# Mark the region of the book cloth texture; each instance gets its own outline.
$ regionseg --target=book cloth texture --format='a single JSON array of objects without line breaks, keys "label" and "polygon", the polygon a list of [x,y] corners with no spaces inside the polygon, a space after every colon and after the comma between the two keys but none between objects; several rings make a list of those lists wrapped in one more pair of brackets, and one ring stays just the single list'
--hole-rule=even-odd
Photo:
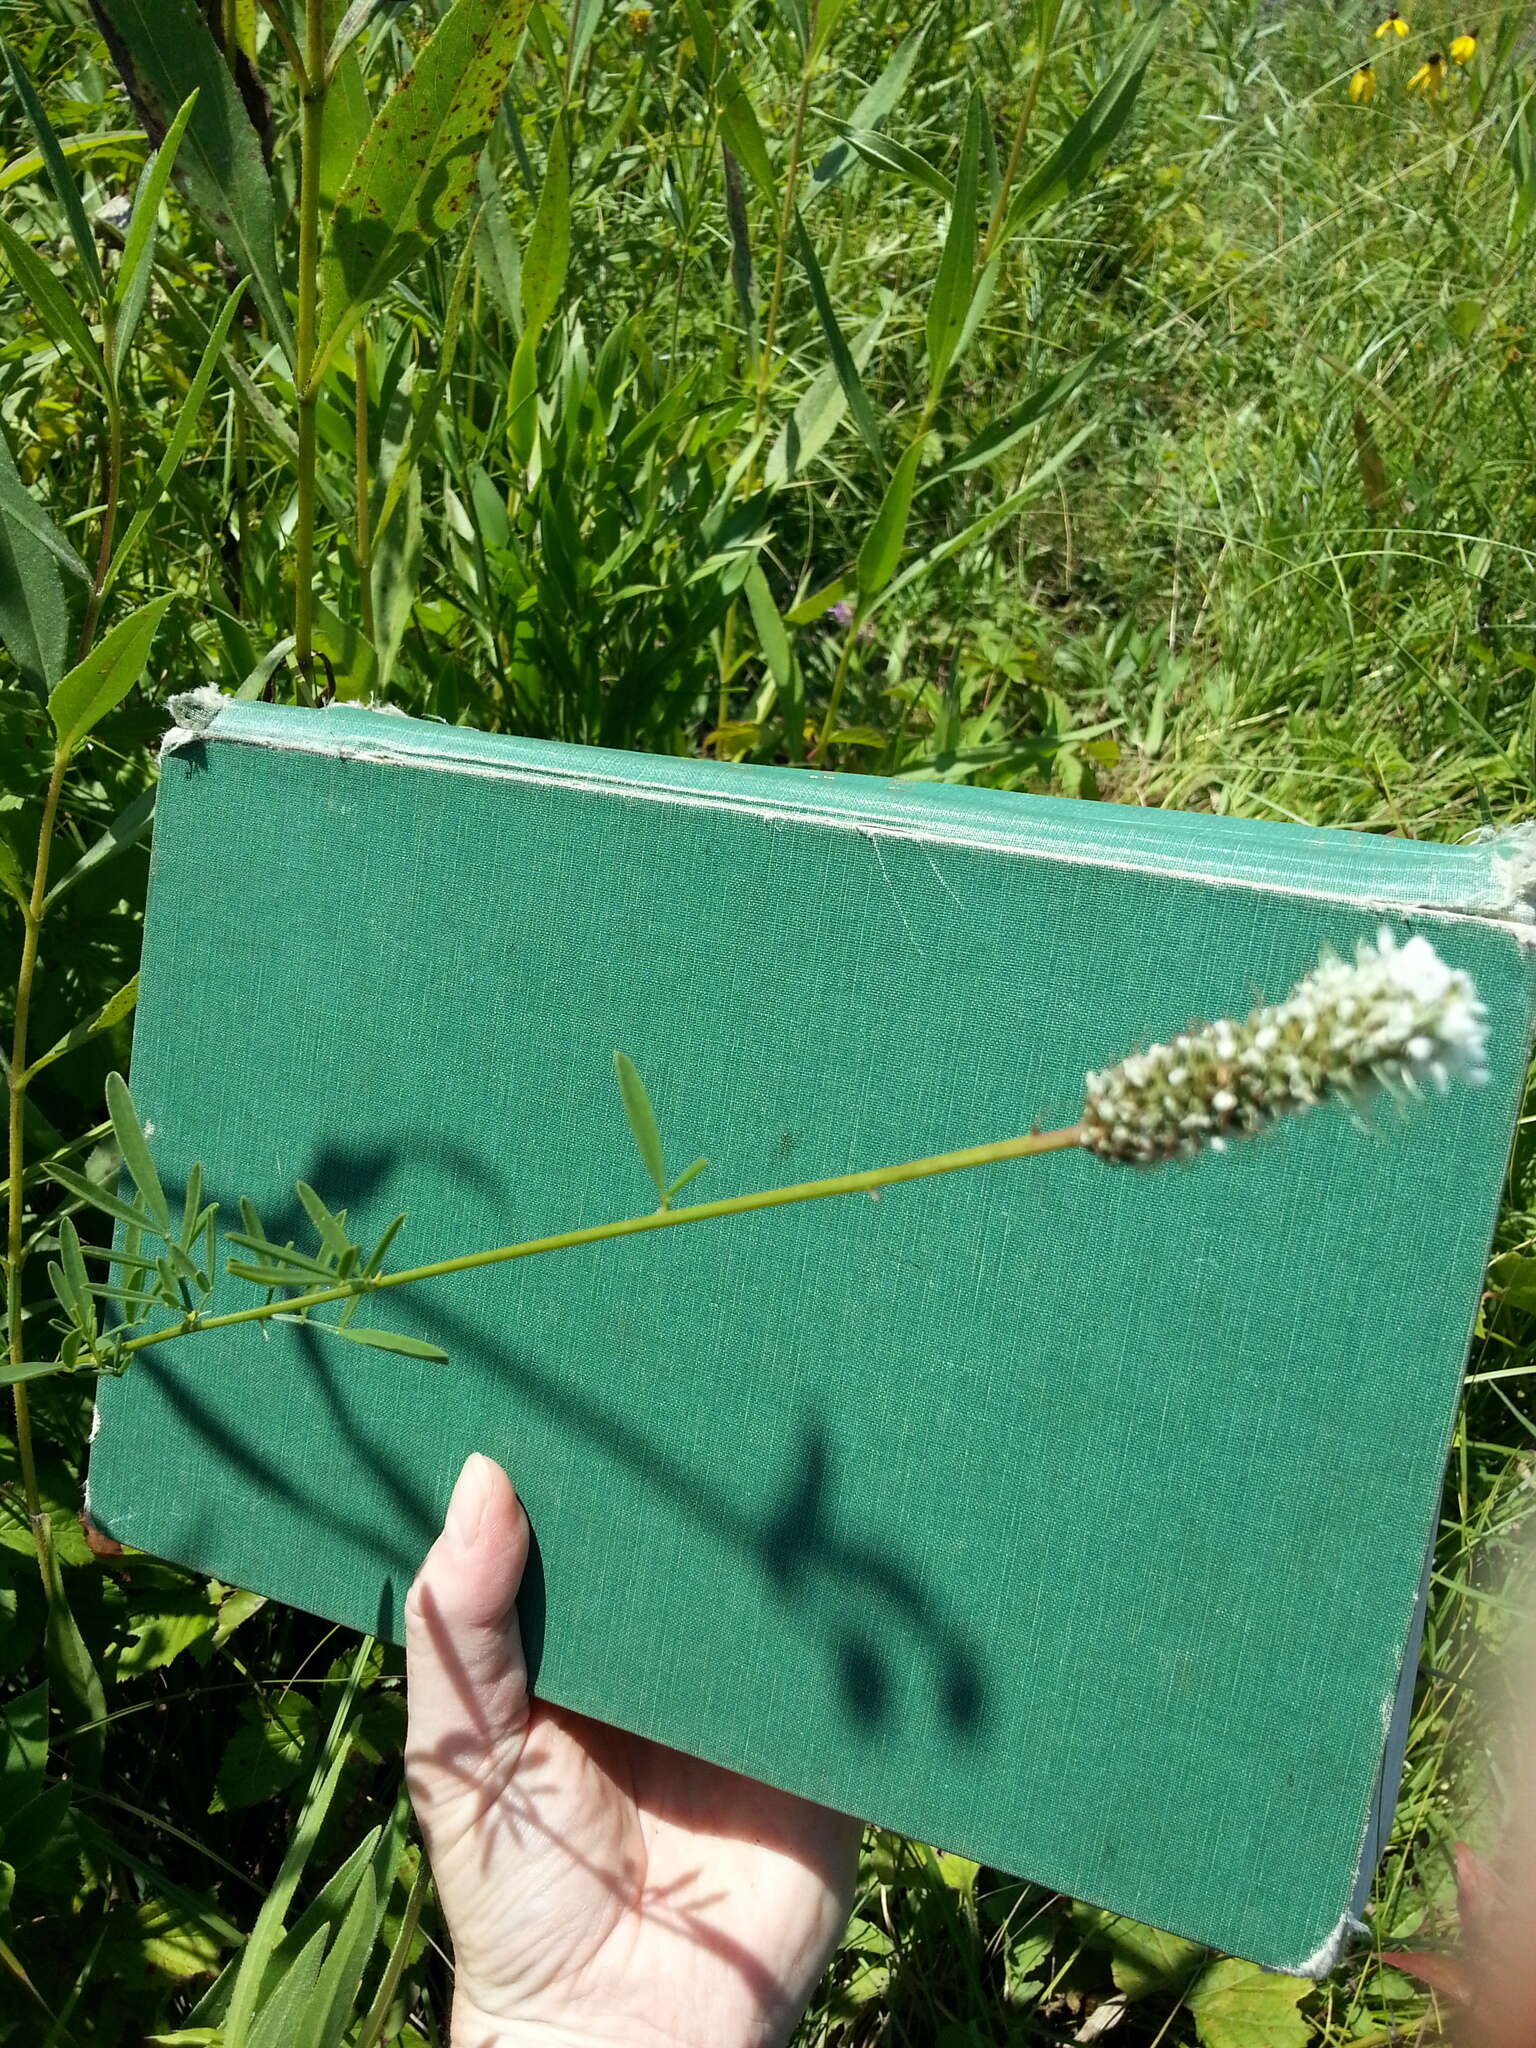
[{"label": "book cloth texture", "polygon": [[[400,1267],[653,1208],[612,1075],[620,1047],[648,1083],[673,1171],[709,1158],[683,1202],[810,1180],[1074,1121],[1085,1074],[1187,1025],[1282,997],[1325,947],[1420,930],[1475,981],[1490,1014],[1490,1081],[1402,1113],[1321,1110],[1223,1154],[1145,1173],[1069,1152],[518,1261],[382,1295],[359,1317],[443,1346],[449,1365],[367,1350],[294,1325],[249,1325],[153,1349],[100,1391],[91,1514],[120,1540],[386,1637],[469,1451],[502,1461],[527,1504],[536,1545],[521,1609],[539,1691],[562,1704],[1132,1917],[1282,1969],[1319,1968],[1333,1953],[1395,1787],[1383,1771],[1531,1032],[1533,936],[1494,845],[1449,847],[955,787],[634,756],[469,733],[353,708],[311,712],[234,703],[164,755],[131,1083],[168,1186],[200,1159],[227,1224],[248,1195],[275,1239],[313,1244],[292,1184],[307,1180],[366,1243],[401,1209]],[[252,1305],[256,1291],[225,1278],[214,1308]]]}]

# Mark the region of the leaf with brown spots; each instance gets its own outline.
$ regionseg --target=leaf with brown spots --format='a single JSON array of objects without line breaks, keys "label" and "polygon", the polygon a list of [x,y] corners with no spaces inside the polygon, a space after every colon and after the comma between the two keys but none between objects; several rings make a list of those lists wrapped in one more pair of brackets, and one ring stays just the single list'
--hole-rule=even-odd
[{"label": "leaf with brown spots", "polygon": [[465,216],[484,142],[496,118],[529,11],[530,0],[456,0],[415,63],[376,114],[340,192],[327,228],[321,258],[321,297],[317,377],[367,307],[434,242]]}]

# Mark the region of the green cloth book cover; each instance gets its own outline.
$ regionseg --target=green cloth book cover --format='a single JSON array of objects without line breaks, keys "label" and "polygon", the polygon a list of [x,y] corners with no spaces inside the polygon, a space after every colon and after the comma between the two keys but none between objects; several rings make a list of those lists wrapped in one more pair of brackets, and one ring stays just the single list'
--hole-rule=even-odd
[{"label": "green cloth book cover", "polygon": [[[1456,1401],[1526,1063],[1536,970],[1518,857],[1496,843],[1451,847],[962,788],[628,755],[481,735],[351,707],[312,712],[235,703],[166,744],[131,1083],[168,1185],[199,1160],[228,1223],[245,1195],[277,1240],[312,1241],[293,1184],[308,1181],[364,1241],[407,1211],[390,1263],[415,1264],[653,1208],[612,1074],[621,1047],[648,1083],[670,1158],[710,1160],[690,1202],[877,1166],[1075,1120],[1086,1074],[1200,1020],[1281,998],[1325,948],[1420,932],[1474,981],[1489,1014],[1489,1080],[1413,1110],[1319,1111],[1221,1155],[1142,1172],[1072,1151],[490,1267],[383,1295],[367,1318],[444,1348],[448,1365],[341,1344],[313,1327],[251,1323],[149,1350],[100,1392],[90,1512],[119,1539],[361,1629],[398,1636],[402,1602],[464,1456],[484,1450],[514,1477],[536,1536],[523,1617],[539,1690],[560,1703],[1115,1911],[1281,1969],[1319,1973],[1346,1940],[1396,1788],[1390,1729],[1416,1658],[1415,1621]],[[214,1307],[249,1306],[250,1287],[223,1280]]]}]

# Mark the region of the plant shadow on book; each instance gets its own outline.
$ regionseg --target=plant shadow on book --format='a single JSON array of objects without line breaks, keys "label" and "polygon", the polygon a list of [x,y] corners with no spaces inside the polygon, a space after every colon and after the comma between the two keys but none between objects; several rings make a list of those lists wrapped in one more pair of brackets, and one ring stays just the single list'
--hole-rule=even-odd
[{"label": "plant shadow on book", "polygon": [[[953,1736],[979,1734],[987,1712],[981,1662],[958,1626],[901,1557],[896,1533],[887,1526],[867,1540],[846,1531],[838,1511],[838,1475],[829,1431],[809,1406],[800,1419],[793,1454],[759,1506],[742,1488],[718,1482],[584,1390],[557,1383],[532,1355],[498,1347],[496,1363],[485,1362],[485,1333],[461,1317],[450,1299],[451,1283],[411,1291],[417,1328],[449,1353],[462,1384],[484,1383],[483,1413],[505,1406],[509,1382],[522,1400],[589,1444],[605,1463],[621,1467],[759,1570],[774,1598],[790,1609],[796,1626],[830,1658],[845,1709],[862,1726],[891,1724],[913,1692],[908,1672],[895,1669],[894,1628],[930,1670],[932,1690],[921,1693],[924,1716],[936,1707]],[[312,1325],[285,1324],[322,1412],[323,1427],[398,1518],[385,1559],[377,1524],[348,1510],[335,1485],[307,1482],[296,1460],[275,1456],[207,1393],[204,1374],[168,1351],[163,1367],[149,1364],[162,1396],[216,1457],[252,1486],[379,1561],[381,1583],[374,1633],[399,1638],[401,1604],[412,1570],[438,1533],[437,1506],[423,1488],[419,1461],[392,1450],[361,1425],[353,1406],[358,1358]],[[396,1148],[326,1148],[304,1177],[353,1210],[365,1204],[399,1160]],[[519,1608],[531,1677],[537,1679],[546,1630],[546,1587],[536,1528]],[[503,1195],[481,1160],[434,1146],[434,1161],[492,1203]],[[275,1236],[303,1235],[305,1220],[296,1203],[270,1216]]]}]

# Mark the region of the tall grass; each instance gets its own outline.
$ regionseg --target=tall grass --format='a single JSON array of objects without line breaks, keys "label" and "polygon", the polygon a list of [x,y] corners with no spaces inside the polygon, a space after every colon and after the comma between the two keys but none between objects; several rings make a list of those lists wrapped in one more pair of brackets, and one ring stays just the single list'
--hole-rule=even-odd
[{"label": "tall grass", "polygon": [[[576,740],[1167,804],[1444,839],[1528,816],[1536,790],[1532,333],[1524,273],[1536,188],[1524,9],[1479,10],[1479,56],[1435,103],[1407,91],[1416,64],[1466,23],[1439,0],[1384,49],[1369,9],[1174,0],[1129,121],[1011,226],[1007,208],[1106,84],[1142,21],[1122,0],[1002,7],[710,10],[671,0],[653,13],[537,8],[458,230],[428,238],[308,393],[258,292],[216,330],[238,274],[192,194],[167,192],[148,303],[110,403],[16,280],[0,307],[0,421],[24,487],[86,564],[65,590],[69,660],[154,596],[172,593],[140,686],[100,723],[67,780],[28,1027],[34,1052],[95,1017],[134,971],[152,750],[167,692],[204,679],[293,698],[376,693],[427,716]],[[35,1382],[36,1488],[82,1650],[106,1690],[104,1741],[81,1733],[85,1681],[46,1624],[14,1437],[0,1437],[0,1682],[11,1705],[48,1674],[57,1823],[24,1860],[0,1935],[0,2041],[127,2043],[186,2027],[293,1868],[294,1818],[339,1698],[349,1703],[308,1869],[330,1874],[375,1821],[388,1877],[376,1948],[348,2035],[406,2041],[440,2041],[448,1975],[395,1803],[402,1707],[397,1659],[148,1559],[94,1558],[75,1517],[90,1398],[75,1380]],[[1443,2015],[1379,1950],[1455,1941],[1453,1842],[1492,1840],[1486,1657],[1505,1627],[1504,1579],[1530,1500],[1536,1162],[1525,1122],[1451,1463],[1405,1788],[1365,1944],[1318,1990],[1264,1984],[939,1851],[872,1836],[855,1923],[802,2030],[808,2044],[1069,2042],[1094,2023],[1131,2042],[1231,2048],[1434,2038]],[[342,8],[214,9],[229,52],[258,45],[282,286],[297,307],[302,215],[328,218],[365,124],[443,9],[380,5],[333,78],[308,188],[292,64]],[[61,139],[69,160],[110,283],[147,146],[104,44],[75,0],[14,0],[3,32]],[[69,1203],[38,1162],[114,1175],[101,1083],[127,1056],[126,1007],[26,1088],[24,1329],[31,1358],[55,1311],[43,1274]],[[44,671],[14,622],[15,535],[0,572],[0,853],[25,884],[50,762]],[[20,96],[0,102],[0,217],[82,305],[92,282]],[[976,224],[952,307],[939,297],[969,148],[975,150]],[[156,496],[155,473],[189,398],[192,432]],[[968,335],[954,331],[993,253],[998,267]],[[1346,79],[1370,55],[1378,93],[1353,106]],[[152,509],[108,586],[100,575],[143,507]],[[213,336],[207,394],[190,386]],[[294,578],[309,526],[314,573]]]}]

